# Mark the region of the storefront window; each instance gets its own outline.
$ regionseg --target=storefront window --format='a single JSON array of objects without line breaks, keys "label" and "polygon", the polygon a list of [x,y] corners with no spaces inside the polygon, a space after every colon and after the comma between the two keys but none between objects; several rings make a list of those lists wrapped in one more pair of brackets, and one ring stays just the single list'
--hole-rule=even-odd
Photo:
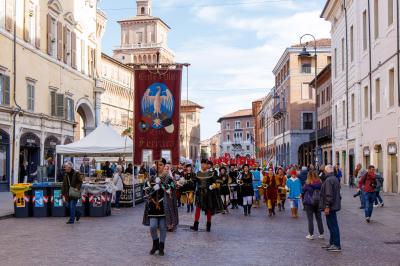
[{"label": "storefront window", "polygon": [[7,177],[6,168],[7,170],[7,150],[5,146],[4,145],[0,145],[0,183],[6,183],[8,182]]}]

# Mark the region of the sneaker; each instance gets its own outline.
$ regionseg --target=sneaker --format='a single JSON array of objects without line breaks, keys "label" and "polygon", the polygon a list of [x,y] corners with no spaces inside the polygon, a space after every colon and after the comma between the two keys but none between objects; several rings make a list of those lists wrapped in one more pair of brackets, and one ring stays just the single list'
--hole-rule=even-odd
[{"label": "sneaker", "polygon": [[384,207],[384,203],[382,203],[381,202],[380,207]]},{"label": "sneaker", "polygon": [[327,244],[329,245],[326,245],[321,247],[322,249],[326,249],[326,250],[332,247],[334,245]]},{"label": "sneaker", "polygon": [[324,234],[322,234],[317,237],[320,239],[325,239]]},{"label": "sneaker", "polygon": [[327,249],[327,251],[334,252],[341,252],[341,248],[334,245],[331,246],[331,247]]},{"label": "sneaker", "polygon": [[67,221],[66,224],[74,224],[74,221]]},{"label": "sneaker", "polygon": [[360,206],[359,209],[366,209],[362,206]]},{"label": "sneaker", "polygon": [[314,240],[314,236],[309,234],[310,235],[308,235],[305,237],[309,240]]},{"label": "sneaker", "polygon": [[379,204],[374,204],[373,206],[376,208],[377,207],[379,207]]},{"label": "sneaker", "polygon": [[370,217],[367,217],[366,220],[367,223],[370,223]]}]

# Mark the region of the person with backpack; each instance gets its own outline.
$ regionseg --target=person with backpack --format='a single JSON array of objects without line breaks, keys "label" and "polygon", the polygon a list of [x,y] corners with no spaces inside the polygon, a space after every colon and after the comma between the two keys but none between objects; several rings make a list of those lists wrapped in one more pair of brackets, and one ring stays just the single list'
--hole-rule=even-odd
[{"label": "person with backpack", "polygon": [[303,205],[305,206],[305,210],[307,214],[308,226],[309,233],[306,237],[307,239],[312,240],[314,239],[314,228],[313,217],[314,215],[317,222],[319,233],[319,238],[324,240],[324,231],[321,214],[321,211],[319,207],[320,198],[320,194],[322,183],[320,178],[315,171],[310,171],[307,178],[306,183],[302,186],[303,192]]},{"label": "person with backpack", "polygon": [[370,165],[366,174],[362,176],[359,182],[358,187],[359,192],[363,186],[364,188],[364,193],[365,205],[365,218],[367,223],[370,223],[371,215],[372,217],[373,208],[373,204],[375,200],[376,195],[377,181],[375,170],[375,167],[372,165]]},{"label": "person with backpack", "polygon": [[384,180],[381,174],[377,171],[376,172],[376,179],[377,181],[376,194],[374,207],[379,207],[377,206],[384,207],[384,203],[382,197],[381,198],[380,193],[381,189],[382,191],[383,185]]}]

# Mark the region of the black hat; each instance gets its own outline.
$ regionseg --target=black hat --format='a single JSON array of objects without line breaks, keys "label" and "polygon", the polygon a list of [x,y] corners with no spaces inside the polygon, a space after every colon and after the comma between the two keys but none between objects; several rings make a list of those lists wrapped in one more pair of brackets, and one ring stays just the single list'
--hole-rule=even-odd
[{"label": "black hat", "polygon": [[242,167],[243,170],[246,166],[249,168],[249,164],[244,164]]},{"label": "black hat", "polygon": [[221,166],[219,169],[220,172],[223,168],[225,171],[227,170],[225,166]]},{"label": "black hat", "polygon": [[162,158],[160,160],[161,164],[162,162],[165,166],[167,163],[166,159]]},{"label": "black hat", "polygon": [[208,162],[208,160],[206,159],[202,159],[201,162],[201,164],[207,164]]},{"label": "black hat", "polygon": [[192,164],[188,163],[190,164],[186,164],[186,168],[191,167],[192,167]]},{"label": "black hat", "polygon": [[208,159],[207,164],[208,164],[212,166],[213,166],[213,162],[209,160]]}]

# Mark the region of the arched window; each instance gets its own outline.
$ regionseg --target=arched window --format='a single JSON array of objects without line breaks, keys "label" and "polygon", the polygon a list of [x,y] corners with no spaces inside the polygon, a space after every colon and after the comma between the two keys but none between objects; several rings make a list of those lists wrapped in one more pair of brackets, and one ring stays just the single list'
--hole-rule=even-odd
[{"label": "arched window", "polygon": [[141,14],[144,15],[145,13],[145,8],[143,6],[141,9]]}]

